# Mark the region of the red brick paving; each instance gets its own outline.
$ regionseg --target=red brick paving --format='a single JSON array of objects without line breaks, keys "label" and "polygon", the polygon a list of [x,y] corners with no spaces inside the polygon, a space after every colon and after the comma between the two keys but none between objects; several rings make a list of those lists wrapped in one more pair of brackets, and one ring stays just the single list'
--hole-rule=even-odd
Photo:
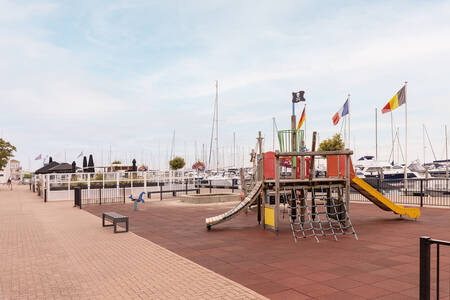
[{"label": "red brick paving", "polygon": [[[164,200],[145,203],[138,212],[133,212],[131,204],[89,207],[84,208],[99,217],[104,210],[112,210],[129,216],[131,231],[199,264],[241,284],[265,296],[275,299],[394,299],[417,299],[419,281],[418,277],[419,269],[419,237],[425,235],[444,240],[450,240],[450,210],[439,208],[423,208],[421,217],[416,221],[394,215],[381,210],[374,205],[357,203],[351,204],[351,213],[352,221],[359,238],[355,240],[351,235],[340,237],[338,241],[322,238],[318,244],[311,238],[294,243],[287,219],[282,220],[279,234],[264,230],[256,221],[256,213],[252,211],[207,231],[204,222],[205,218],[219,214],[231,208],[234,204],[206,205],[179,204],[175,201]],[[449,293],[450,248],[448,251],[441,250],[441,280],[444,279],[441,294],[445,298]]]}]

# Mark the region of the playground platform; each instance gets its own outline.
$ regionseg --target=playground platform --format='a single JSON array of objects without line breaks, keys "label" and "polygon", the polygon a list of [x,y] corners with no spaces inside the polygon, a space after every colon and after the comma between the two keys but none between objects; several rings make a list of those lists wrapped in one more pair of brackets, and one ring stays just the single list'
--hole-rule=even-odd
[{"label": "playground platform", "polygon": [[[110,227],[102,227],[101,219],[85,211],[73,207],[73,201],[59,201],[43,203],[41,198],[30,192],[27,186],[15,186],[13,191],[6,190],[4,186],[0,187],[0,299],[166,299],[265,299],[261,295],[237,283],[199,265],[131,232],[114,234]],[[103,209],[123,211],[125,215],[132,215],[132,206],[125,205],[116,207],[111,205],[100,207]],[[130,219],[130,225],[139,223]]]},{"label": "playground platform", "polygon": [[[132,204],[84,207],[99,217],[104,210],[113,210],[130,216],[130,231],[198,264],[272,299],[418,299],[419,289],[419,237],[425,235],[444,240],[450,240],[450,209],[434,208],[422,208],[422,216],[416,221],[383,211],[371,204],[359,203],[351,203],[352,221],[359,238],[358,241],[352,236],[340,237],[337,242],[332,237],[320,239],[320,244],[311,238],[294,243],[287,213],[283,216],[283,206],[280,213],[280,230],[278,234],[262,229],[262,225],[256,225],[256,210],[251,210],[248,215],[242,214],[228,222],[218,225],[208,232],[204,225],[205,217],[217,215],[226,211],[233,207],[236,203],[206,204],[199,205],[181,203],[176,200],[146,202],[137,212],[132,211]],[[450,293],[450,250],[441,248],[441,287],[440,291],[441,297]],[[435,273],[432,269],[432,282]]]}]

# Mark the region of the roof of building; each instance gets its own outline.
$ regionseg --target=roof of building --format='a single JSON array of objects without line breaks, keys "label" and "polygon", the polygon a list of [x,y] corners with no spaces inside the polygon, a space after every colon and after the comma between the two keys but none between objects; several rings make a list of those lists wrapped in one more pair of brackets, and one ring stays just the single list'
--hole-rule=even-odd
[{"label": "roof of building", "polygon": [[55,161],[53,161],[35,171],[34,173],[37,174],[46,174],[51,172],[48,172],[50,169],[58,165],[59,165],[59,163]]},{"label": "roof of building", "polygon": [[[61,163],[47,170],[47,173],[71,173],[72,171],[72,165],[68,163]],[[76,167],[76,169],[81,169],[78,167]]]}]

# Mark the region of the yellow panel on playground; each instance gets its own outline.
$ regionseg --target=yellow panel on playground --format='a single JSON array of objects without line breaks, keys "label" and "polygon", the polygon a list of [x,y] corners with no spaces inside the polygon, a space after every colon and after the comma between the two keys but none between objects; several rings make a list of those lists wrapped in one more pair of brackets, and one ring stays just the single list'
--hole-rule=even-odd
[{"label": "yellow panel on playground", "polygon": [[264,213],[265,211],[264,218],[265,224],[271,226],[275,226],[275,222],[274,209],[269,207],[265,207]]}]

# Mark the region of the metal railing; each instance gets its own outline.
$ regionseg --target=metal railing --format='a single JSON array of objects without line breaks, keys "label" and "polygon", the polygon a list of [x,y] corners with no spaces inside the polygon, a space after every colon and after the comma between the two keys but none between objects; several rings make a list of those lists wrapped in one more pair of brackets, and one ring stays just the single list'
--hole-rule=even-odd
[{"label": "metal railing", "polygon": [[431,245],[436,244],[436,299],[439,299],[440,277],[439,270],[440,272],[440,245],[450,246],[450,242],[432,239],[429,237],[420,237],[420,300],[430,300],[431,282]]},{"label": "metal railing", "polygon": [[[450,207],[450,180],[443,178],[431,178],[423,179],[421,178],[407,179],[407,185],[404,184],[404,179],[394,179],[384,180],[377,178],[364,178],[363,180],[395,203],[400,204],[421,206],[443,206]],[[362,195],[355,190],[351,189],[350,191],[351,195],[350,197],[351,201],[367,202],[368,200]]]},{"label": "metal railing", "polygon": [[81,208],[86,205],[96,205],[109,204],[124,203],[131,192],[131,188],[123,186],[118,189],[114,188],[108,189],[99,188],[95,189],[84,189],[80,187],[76,187],[72,190],[74,190],[74,206]]}]

